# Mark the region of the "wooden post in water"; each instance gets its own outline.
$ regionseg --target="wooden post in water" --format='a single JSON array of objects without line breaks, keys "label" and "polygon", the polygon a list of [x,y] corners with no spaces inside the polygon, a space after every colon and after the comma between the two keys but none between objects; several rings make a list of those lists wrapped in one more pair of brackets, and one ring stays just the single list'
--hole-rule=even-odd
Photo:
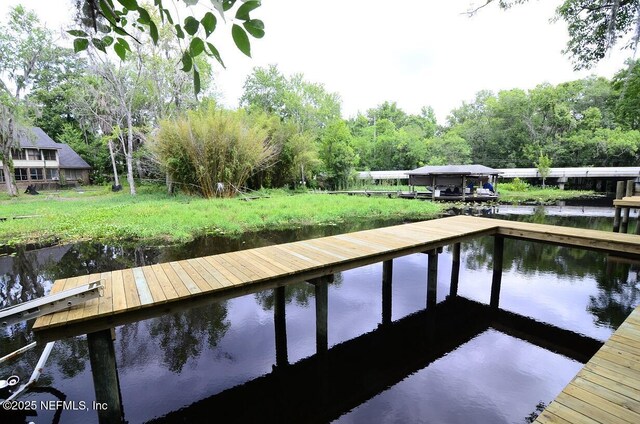
[{"label": "wooden post in water", "polygon": [[[628,231],[629,217],[630,209],[631,208],[627,207],[622,210],[622,221],[621,225],[620,232],[627,233]],[[634,188],[635,182],[632,180],[628,180],[626,183],[626,187],[625,196],[629,197],[634,195]]]},{"label": "wooden post in water", "polygon": [[467,185],[466,180],[466,175],[463,175],[462,180],[462,201],[464,202],[466,199],[466,189]]},{"label": "wooden post in water", "polygon": [[90,361],[96,399],[96,407],[100,424],[123,423],[122,405],[119,387],[119,382],[113,342],[114,337],[111,329],[107,329],[92,333],[87,334]]},{"label": "wooden post in water", "polygon": [[504,236],[494,236],[493,268],[492,283],[491,289],[490,306],[494,308],[498,308],[499,304],[503,264],[504,242]]},{"label": "wooden post in water", "polygon": [[[620,227],[621,215],[621,207],[615,207],[615,211],[613,227],[613,232],[619,232]],[[625,189],[625,181],[618,181],[616,187],[616,199],[622,199]]]},{"label": "wooden post in water", "polygon": [[436,197],[436,176],[434,175],[432,175],[432,201],[435,201]]},{"label": "wooden post in water", "polygon": [[274,317],[275,337],[276,359],[276,366],[281,367],[288,365],[288,351],[287,346],[286,323],[285,307],[286,303],[285,296],[285,286],[274,288]]},{"label": "wooden post in water", "polygon": [[328,284],[329,278],[323,277],[317,279],[312,282],[315,286],[316,318],[316,349],[317,353],[322,354],[326,353],[328,350]]},{"label": "wooden post in water", "polygon": [[433,249],[428,252],[427,294],[427,300],[426,304],[428,309],[436,306],[437,292],[437,285],[438,263],[438,253],[437,249]]},{"label": "wooden post in water", "polygon": [[383,262],[382,277],[382,324],[386,325],[391,323],[392,309],[392,282],[393,260],[388,260]]},{"label": "wooden post in water", "polygon": [[450,291],[449,297],[456,297],[457,295],[459,279],[460,261],[461,245],[459,242],[453,244],[452,263]]}]

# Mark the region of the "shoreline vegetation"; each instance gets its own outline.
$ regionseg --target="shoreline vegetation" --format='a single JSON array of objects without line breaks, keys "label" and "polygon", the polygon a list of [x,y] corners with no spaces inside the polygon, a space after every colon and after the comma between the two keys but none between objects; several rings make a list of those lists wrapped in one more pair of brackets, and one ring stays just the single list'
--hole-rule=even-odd
[{"label": "shoreline vegetation", "polygon": [[[332,225],[365,219],[380,220],[408,220],[431,219],[441,215],[453,205],[437,202],[391,199],[383,196],[377,197],[334,195],[283,190],[268,190],[257,192],[246,201],[242,201],[242,197],[209,199],[183,194],[167,195],[160,186],[142,185],[136,197],[129,196],[126,190],[113,194],[108,187],[93,186],[61,191],[43,192],[37,196],[22,195],[17,198],[0,197],[0,231],[0,247],[43,246],[90,240],[98,242],[142,242],[150,244],[183,243],[207,234],[234,236],[244,233],[265,230],[290,229],[308,225]],[[503,203],[528,200],[542,202],[593,195],[591,191],[564,191],[556,189],[529,188],[523,192],[507,191],[501,192]]]}]

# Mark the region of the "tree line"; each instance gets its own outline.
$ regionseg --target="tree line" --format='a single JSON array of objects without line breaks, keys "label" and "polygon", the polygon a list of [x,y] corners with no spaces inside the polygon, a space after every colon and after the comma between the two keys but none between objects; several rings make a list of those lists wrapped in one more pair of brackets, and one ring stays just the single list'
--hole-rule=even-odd
[{"label": "tree line", "polygon": [[425,165],[478,163],[494,167],[534,167],[544,158],[555,166],[620,166],[637,164],[640,144],[640,62],[631,62],[611,79],[594,76],[557,85],[541,84],[530,90],[479,91],[474,99],[451,111],[445,123],[439,124],[431,107],[425,105],[418,114],[407,113],[390,100],[348,119],[342,119],[340,95],[328,92],[321,83],[307,81],[302,74],[284,75],[276,65],[256,67],[246,79],[238,110],[226,110],[217,105],[212,66],[206,55],[194,55],[192,66],[198,67],[200,98],[194,96],[192,75],[180,71],[185,59],[179,39],[174,36],[174,28],[151,8],[147,12],[157,31],[153,38],[143,31],[133,34],[138,42],[130,44],[124,61],[92,42],[84,47],[83,55],[59,46],[54,33],[43,26],[34,12],[17,5],[0,26],[0,113],[0,140],[5,180],[12,181],[10,142],[32,125],[39,126],[57,142],[67,143],[93,167],[92,183],[120,185],[119,175],[126,174],[131,193],[136,194],[136,182],[142,179],[159,181],[169,187],[208,196],[227,196],[246,187],[318,187],[333,188],[346,186],[357,170],[411,169]]}]

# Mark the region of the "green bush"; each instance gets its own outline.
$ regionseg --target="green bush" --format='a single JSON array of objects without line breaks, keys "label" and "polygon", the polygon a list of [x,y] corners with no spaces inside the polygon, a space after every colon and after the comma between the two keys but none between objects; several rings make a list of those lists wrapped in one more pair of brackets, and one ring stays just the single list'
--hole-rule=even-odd
[{"label": "green bush", "polygon": [[271,143],[266,130],[251,124],[243,110],[233,111],[222,110],[209,106],[197,111],[190,111],[183,118],[160,121],[160,128],[152,147],[163,166],[174,182],[186,192],[199,194],[208,198],[219,196],[225,197],[232,196],[240,187],[244,186],[250,176],[270,163],[277,152]]},{"label": "green bush", "polygon": [[505,183],[500,183],[499,186],[501,190],[512,191],[526,191],[530,188],[530,184],[526,182],[521,180],[520,178],[516,177],[511,182]]}]

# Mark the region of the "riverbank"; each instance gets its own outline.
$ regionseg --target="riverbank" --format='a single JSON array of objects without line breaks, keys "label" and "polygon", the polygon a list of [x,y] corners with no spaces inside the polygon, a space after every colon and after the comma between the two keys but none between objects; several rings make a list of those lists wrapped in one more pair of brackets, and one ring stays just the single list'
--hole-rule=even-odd
[{"label": "riverbank", "polygon": [[587,190],[561,190],[557,188],[548,188],[530,187],[524,190],[513,190],[501,187],[499,191],[500,195],[499,203],[505,203],[510,204],[527,202],[546,203],[555,201],[588,197],[598,197],[602,196],[593,191]]},{"label": "riverbank", "polygon": [[113,193],[103,187],[91,187],[81,191],[71,190],[56,192],[44,192],[37,196],[22,195],[17,198],[0,197],[0,219],[5,218],[0,224],[0,245],[13,246],[31,244],[41,245],[60,244],[83,240],[102,242],[143,241],[149,244],[186,242],[204,234],[219,234],[232,235],[268,229],[287,229],[307,225],[328,225],[365,219],[429,219],[439,216],[445,209],[445,205],[414,201],[400,201],[396,199],[300,193],[296,194],[281,190],[270,191],[267,197],[245,201],[238,199],[207,199],[179,194],[174,196],[166,195],[160,187],[142,186],[134,198],[126,192]]}]

